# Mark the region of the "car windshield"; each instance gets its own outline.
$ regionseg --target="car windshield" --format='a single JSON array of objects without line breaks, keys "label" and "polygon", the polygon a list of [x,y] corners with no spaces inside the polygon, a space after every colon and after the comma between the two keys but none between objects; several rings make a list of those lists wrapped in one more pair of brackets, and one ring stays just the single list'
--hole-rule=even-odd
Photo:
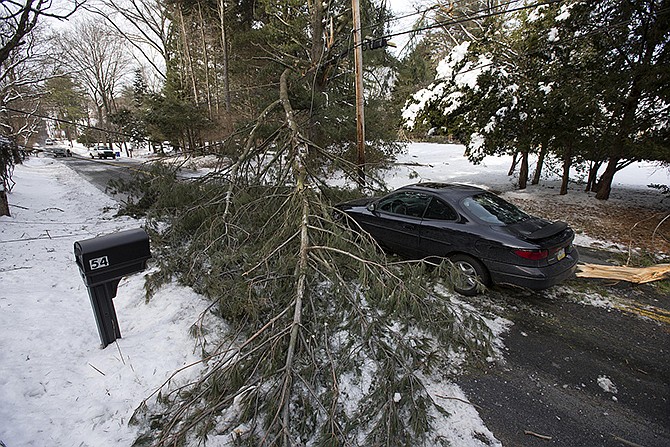
[{"label": "car windshield", "polygon": [[492,224],[503,224],[507,225],[516,223],[530,218],[530,216],[512,204],[491,193],[483,193],[464,199],[462,203],[464,207],[473,215],[484,222]]}]

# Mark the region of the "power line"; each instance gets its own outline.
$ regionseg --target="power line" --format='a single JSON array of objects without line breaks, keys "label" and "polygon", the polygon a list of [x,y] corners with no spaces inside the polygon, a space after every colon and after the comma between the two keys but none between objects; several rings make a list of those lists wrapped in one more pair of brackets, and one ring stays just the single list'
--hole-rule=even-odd
[{"label": "power line", "polygon": [[99,131],[120,136],[125,136],[131,138],[135,136],[111,129],[106,129],[90,125],[83,124],[57,118],[51,116],[45,115],[35,112],[30,112],[11,108],[11,107],[6,106],[1,107],[5,110],[30,116],[36,117],[38,118],[52,120],[61,123],[85,128]]},{"label": "power line", "polygon": [[[367,25],[361,28],[365,30],[377,27],[383,23],[388,24],[392,22],[396,22],[402,20],[416,16],[423,16],[430,12],[441,8],[441,5],[435,5],[425,9],[410,13],[400,16],[395,16],[385,20],[385,21]],[[512,0],[505,3],[502,3],[492,7],[475,11],[471,12],[476,14],[490,10],[499,8],[511,5],[522,1],[524,0]],[[413,32],[413,30],[408,32]]]},{"label": "power line", "polygon": [[560,3],[565,0],[550,0],[530,5],[526,5],[499,11],[490,11],[496,9],[514,4],[519,2],[519,0],[513,0],[492,8],[483,9],[473,12],[474,16],[448,20],[439,22],[410,30],[391,33],[381,36],[382,39],[387,39],[408,34],[416,34],[433,29],[446,27],[460,24],[472,21],[490,18],[521,11]]},{"label": "power line", "polygon": [[65,235],[43,236],[6,240],[0,240],[0,244],[33,241],[40,240],[44,240],[63,239],[72,238],[84,236],[89,236],[91,235],[90,231],[85,233],[81,233]]},{"label": "power line", "polygon": [[[383,23],[388,23],[395,22],[416,16],[421,16],[432,11],[433,10],[438,9],[441,5],[435,5],[422,10],[418,10],[412,13],[409,13],[405,15],[392,17],[384,21]],[[377,23],[375,24],[367,25],[361,29],[366,29],[378,26],[378,25],[382,23]],[[522,0],[515,0],[520,1]]]},{"label": "power line", "polygon": [[[52,120],[74,126],[101,131],[102,132],[119,136],[124,136],[132,139],[137,137],[136,136],[117,131],[78,123],[32,112],[24,111],[5,106],[2,109],[13,112],[44,119]],[[204,149],[208,146],[206,146],[190,150],[182,150],[174,156],[190,156],[191,154],[206,155],[220,155],[215,152],[208,151],[207,153]],[[151,143],[152,139],[145,137],[140,138],[135,141],[146,143]],[[96,163],[107,163],[101,160],[88,159],[87,157],[74,156]],[[132,170],[135,168],[108,163],[111,166],[118,168],[128,169]],[[271,83],[266,85],[277,85],[277,83]],[[210,146],[217,146],[221,143],[217,143]],[[166,158],[173,157],[171,156],[166,156]],[[148,172],[141,171],[145,174]],[[29,150],[33,148],[25,148]]]},{"label": "power line", "polygon": [[[128,134],[117,130],[103,128],[86,124],[79,123],[42,114],[35,112],[30,112],[16,109],[6,106],[2,106],[0,110],[5,110],[29,116],[33,116],[39,118],[46,119],[65,124],[98,131],[119,136],[126,137],[130,139],[136,139],[135,135]],[[253,90],[278,86],[280,82],[272,82],[272,83],[237,88],[229,91],[232,93],[247,92]],[[149,137],[137,140],[145,142],[150,141]]]},{"label": "power line", "polygon": [[[565,0],[551,0],[531,5],[526,5],[501,11],[489,12],[480,16],[470,17],[466,17],[459,19],[455,19],[447,21],[438,22],[434,24],[407,31],[402,31],[384,36],[389,38],[412,33],[417,33],[443,27],[451,26],[471,21],[495,17],[506,14],[539,7],[543,6],[547,6],[559,3]],[[489,8],[477,11],[474,14],[487,11],[492,8]],[[518,1],[513,1],[499,6],[507,6]]]}]

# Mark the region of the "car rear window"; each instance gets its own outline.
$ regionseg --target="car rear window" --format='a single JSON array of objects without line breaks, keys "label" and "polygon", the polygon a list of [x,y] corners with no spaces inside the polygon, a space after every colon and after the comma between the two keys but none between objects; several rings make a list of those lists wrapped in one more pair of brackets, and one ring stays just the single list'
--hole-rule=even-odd
[{"label": "car rear window", "polygon": [[462,205],[473,215],[484,222],[492,224],[502,224],[507,225],[516,223],[530,218],[530,216],[512,204],[491,193],[482,193],[467,198],[463,200]]}]

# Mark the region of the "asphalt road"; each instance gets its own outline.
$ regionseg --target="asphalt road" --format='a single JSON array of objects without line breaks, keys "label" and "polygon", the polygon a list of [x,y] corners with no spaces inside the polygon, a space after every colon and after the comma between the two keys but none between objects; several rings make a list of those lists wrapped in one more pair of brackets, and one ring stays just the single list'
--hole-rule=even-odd
[{"label": "asphalt road", "polygon": [[94,159],[76,155],[71,156],[73,157],[59,158],[75,170],[92,184],[101,190],[117,200],[122,201],[126,199],[125,195],[116,193],[109,185],[111,180],[130,180],[137,172],[142,170],[143,166],[142,162],[131,158],[103,159]]},{"label": "asphalt road", "polygon": [[[533,293],[501,288],[470,300],[473,305],[511,320],[514,324],[504,339],[504,361],[485,370],[471,371],[458,381],[479,412],[486,425],[506,447],[562,446],[567,447],[631,446],[670,447],[670,297],[652,285],[636,286],[621,283],[614,285],[596,280],[576,279],[549,291]],[[140,165],[129,159],[102,161],[73,157],[64,160],[100,189],[109,192],[107,186],[110,179],[129,178]],[[581,248],[580,253],[584,262],[609,264],[610,252]],[[609,304],[598,307],[592,303],[603,296]]]},{"label": "asphalt road", "polygon": [[[563,446],[567,447],[624,446],[670,447],[670,299],[651,286],[613,285],[596,280],[576,279],[550,292],[529,293],[501,289],[492,291],[478,302],[480,306],[489,306],[515,323],[504,339],[505,348],[504,361],[485,370],[470,372],[458,383],[477,407],[486,425],[505,446]],[[607,298],[611,305],[601,307],[579,303],[591,300],[594,289]]]}]

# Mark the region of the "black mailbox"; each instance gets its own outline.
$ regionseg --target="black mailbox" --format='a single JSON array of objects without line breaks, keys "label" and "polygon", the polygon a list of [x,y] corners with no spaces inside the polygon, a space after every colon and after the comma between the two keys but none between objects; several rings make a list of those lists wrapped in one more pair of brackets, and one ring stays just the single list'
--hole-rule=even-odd
[{"label": "black mailbox", "polygon": [[75,242],[74,251],[77,263],[87,286],[93,286],[113,280],[145,269],[147,260],[151,257],[148,236],[143,229],[133,229],[86,240]]},{"label": "black mailbox", "polygon": [[74,247],[75,259],[88,290],[103,348],[121,336],[112,299],[116,296],[119,282],[122,277],[145,269],[147,261],[151,256],[148,235],[143,229],[133,229],[99,237],[75,242]]}]

